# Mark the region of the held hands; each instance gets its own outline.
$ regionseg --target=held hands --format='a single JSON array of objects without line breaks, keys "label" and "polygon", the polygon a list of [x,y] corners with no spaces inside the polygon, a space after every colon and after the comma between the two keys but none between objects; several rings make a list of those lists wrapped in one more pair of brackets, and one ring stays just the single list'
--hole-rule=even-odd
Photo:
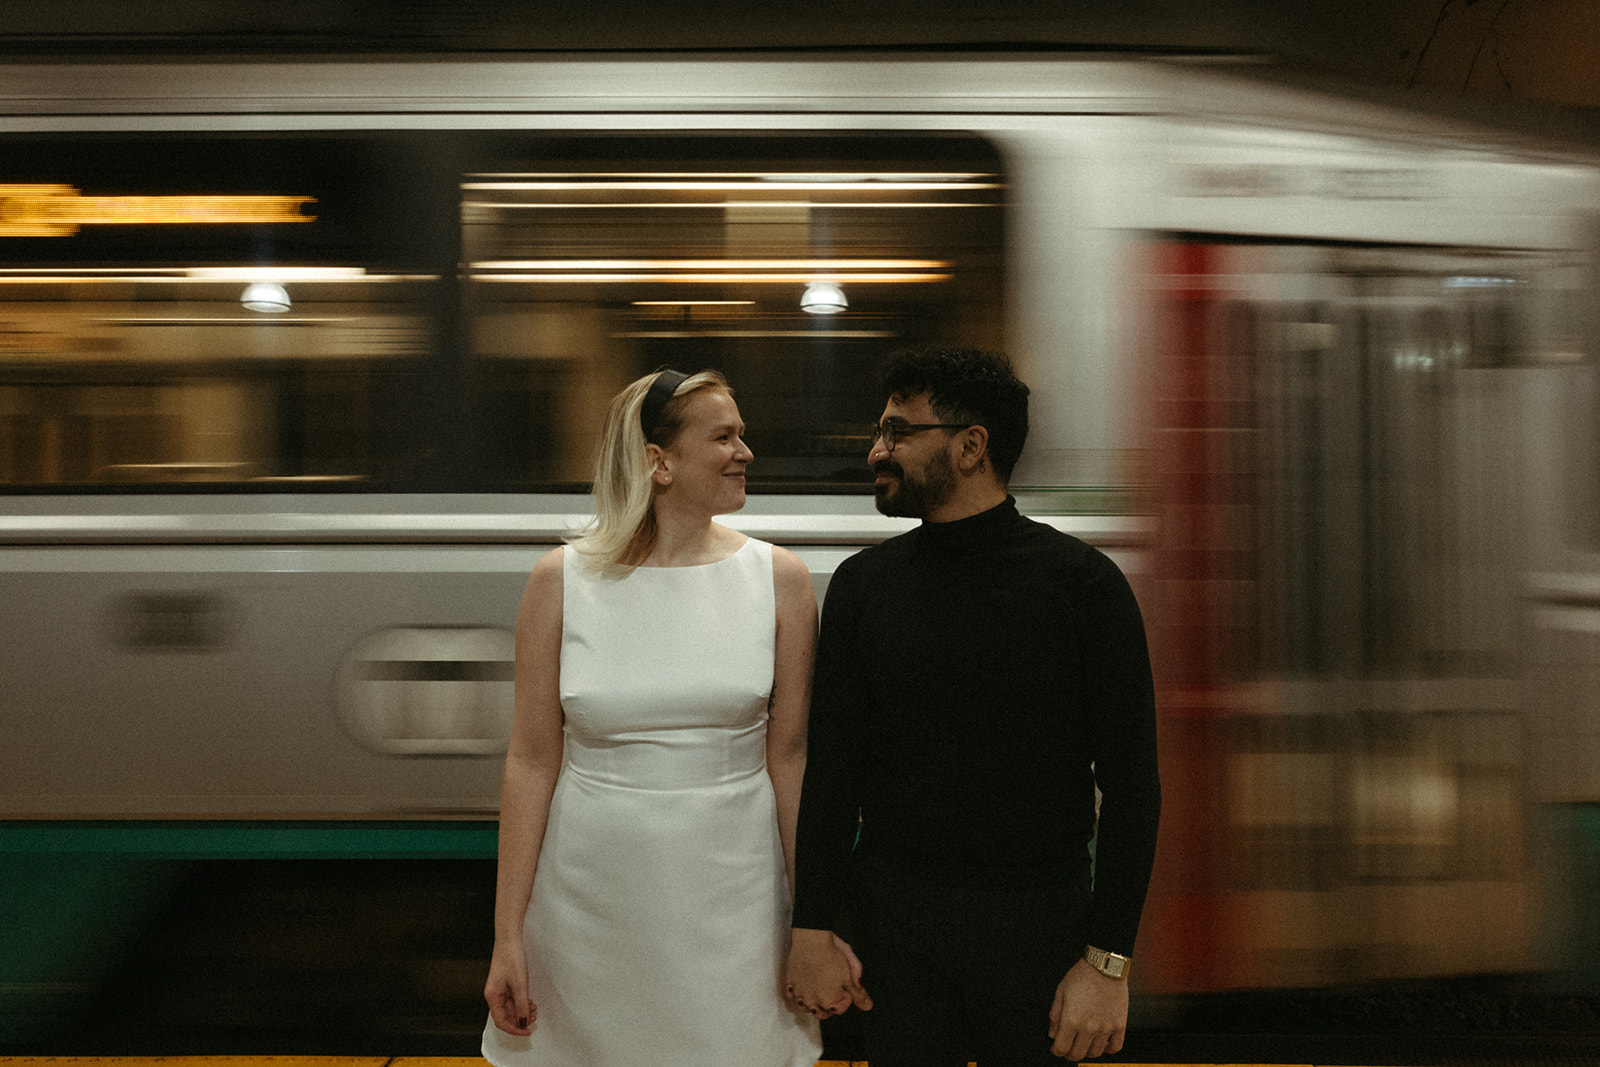
[{"label": "held hands", "polygon": [[518,938],[514,943],[497,941],[493,952],[489,975],[485,988],[485,996],[493,1022],[501,1031],[516,1036],[529,1036],[537,1015],[537,1009],[529,994],[528,971],[524,949]]},{"label": "held hands", "polygon": [[1108,978],[1080,959],[1069,970],[1058,986],[1049,1018],[1049,1035],[1053,1040],[1052,1051],[1054,1055],[1076,1061],[1119,1052],[1123,1047],[1129,1004],[1127,981]]},{"label": "held hands", "polygon": [[862,966],[850,946],[829,930],[793,929],[787,969],[787,995],[798,1007],[819,1019],[842,1013],[853,1004],[862,1010],[871,1010],[872,1000],[861,985]]}]

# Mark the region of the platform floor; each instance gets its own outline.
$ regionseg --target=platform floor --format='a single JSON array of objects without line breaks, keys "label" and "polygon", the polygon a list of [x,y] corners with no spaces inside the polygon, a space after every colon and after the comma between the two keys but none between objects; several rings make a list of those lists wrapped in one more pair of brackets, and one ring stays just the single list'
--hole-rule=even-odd
[{"label": "platform floor", "polygon": [[[488,1067],[480,1057],[248,1055],[188,1056],[0,1056],[0,1067]],[[1535,1042],[1432,1056],[1412,1061],[1452,1067],[1591,1067],[1600,1062],[1600,1045],[1592,1042],[1564,1042],[1548,1047]],[[1249,1056],[1225,1066],[1232,1067],[1349,1067],[1354,1064],[1376,1067],[1408,1063],[1408,1058],[1403,1055],[1355,1059],[1335,1059],[1276,1063]],[[1102,1061],[1087,1061],[1109,1067],[1126,1064],[1142,1067],[1224,1067],[1221,1063],[1128,1060],[1121,1055]],[[870,1067],[865,1061],[822,1060],[816,1067]]]},{"label": "platform floor", "polygon": [[[0,1067],[486,1067],[484,1059],[474,1057],[328,1057],[306,1056],[184,1056],[162,1057],[0,1057]],[[869,1067],[865,1061],[822,1060],[816,1067]],[[1140,1067],[1220,1067],[1220,1065],[1178,1064],[1141,1064]],[[1249,1067],[1319,1067],[1319,1065],[1296,1064],[1292,1065],[1249,1065]]]}]

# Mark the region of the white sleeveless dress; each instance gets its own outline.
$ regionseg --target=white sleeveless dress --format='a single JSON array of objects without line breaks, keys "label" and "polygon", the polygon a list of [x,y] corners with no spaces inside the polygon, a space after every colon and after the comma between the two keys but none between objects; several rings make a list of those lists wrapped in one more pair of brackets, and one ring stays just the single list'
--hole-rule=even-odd
[{"label": "white sleeveless dress", "polygon": [[787,1007],[779,990],[791,915],[773,791],[765,766],[766,717],[773,676],[776,619],[771,545],[751,539],[730,557],[711,564],[677,568],[637,568],[621,580],[596,576],[571,549],[565,550],[560,692],[565,719],[565,753],[533,886],[524,931],[537,1018],[530,1038],[510,1036],[488,1022],[482,1055],[497,1067],[811,1067],[821,1050],[816,1021]]}]

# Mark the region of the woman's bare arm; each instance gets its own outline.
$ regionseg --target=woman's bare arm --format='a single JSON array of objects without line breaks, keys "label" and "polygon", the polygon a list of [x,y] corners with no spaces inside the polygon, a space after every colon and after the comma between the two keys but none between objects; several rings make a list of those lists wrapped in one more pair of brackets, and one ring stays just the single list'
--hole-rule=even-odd
[{"label": "woman's bare arm", "polygon": [[559,673],[563,610],[562,556],[567,549],[556,549],[540,559],[529,578],[519,612],[516,639],[515,712],[503,779],[499,827],[494,949],[485,994],[494,1023],[506,1033],[526,1036],[537,1012],[528,992],[528,969],[523,940],[523,926],[563,752],[563,718],[560,702]]},{"label": "woman's bare arm", "polygon": [[779,827],[791,897],[794,889],[795,831],[806,758],[806,740],[817,629],[816,601],[807,566],[790,551],[774,547],[773,558],[777,621],[773,692],[767,738],[767,766],[776,797]]}]

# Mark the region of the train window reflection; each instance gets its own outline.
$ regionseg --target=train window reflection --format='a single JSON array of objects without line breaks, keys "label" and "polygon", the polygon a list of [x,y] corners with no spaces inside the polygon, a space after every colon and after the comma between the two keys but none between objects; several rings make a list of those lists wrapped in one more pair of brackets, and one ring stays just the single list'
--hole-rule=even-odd
[{"label": "train window reflection", "polygon": [[414,137],[337,134],[208,133],[8,136],[0,168],[0,376],[0,488],[16,492],[201,489],[365,489],[426,484],[443,448],[425,417],[441,352],[441,283],[455,263],[452,181],[427,178],[442,171]]},{"label": "train window reflection", "polygon": [[[590,477],[594,444],[606,402],[626,382],[659,366],[720,369],[734,383],[756,457],[750,479],[766,488],[823,489],[867,485],[861,422],[876,413],[872,385],[878,361],[896,347],[950,337],[1000,347],[1003,173],[993,148],[977,138],[732,138],[575,139],[506,151],[502,166],[463,176],[461,194],[474,406],[477,462],[492,482],[508,488],[583,482]],[[802,295],[828,282],[839,288],[818,314],[802,309]]]},{"label": "train window reflection", "polygon": [[388,477],[396,453],[385,449],[385,408],[399,404],[397,376],[427,351],[429,322],[415,310],[430,282],[427,278],[329,273],[279,282],[291,305],[281,314],[263,314],[240,304],[247,281],[178,270],[99,274],[16,270],[0,272],[0,483],[19,486],[220,483],[359,484]]}]

